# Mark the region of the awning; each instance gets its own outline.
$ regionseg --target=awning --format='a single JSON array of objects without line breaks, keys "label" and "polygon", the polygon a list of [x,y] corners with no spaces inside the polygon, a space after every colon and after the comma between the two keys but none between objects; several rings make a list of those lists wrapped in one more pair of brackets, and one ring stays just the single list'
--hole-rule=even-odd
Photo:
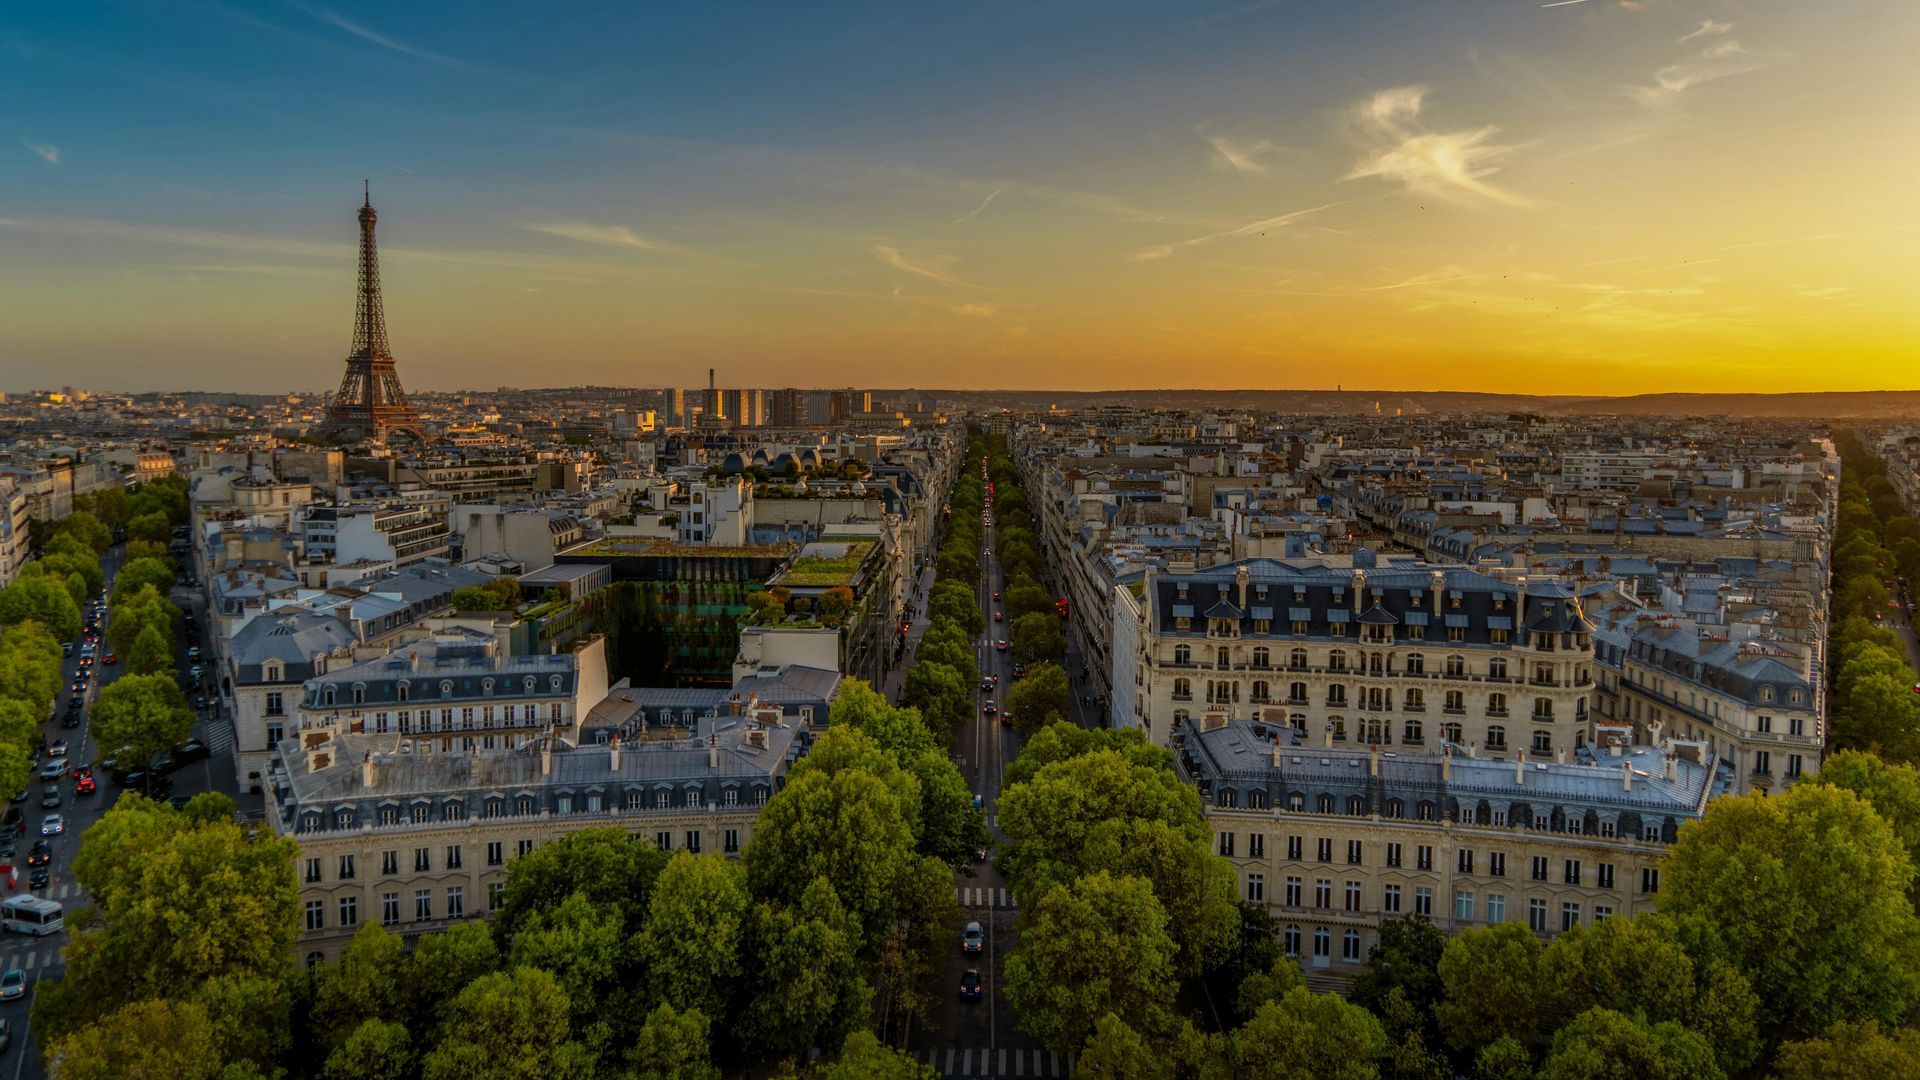
[{"label": "awning", "polygon": [[1423,611],[1408,611],[1404,616],[1404,621],[1406,625],[1413,626],[1424,626],[1428,624],[1428,614]]},{"label": "awning", "polygon": [[1445,616],[1445,625],[1450,628],[1459,627],[1463,628],[1469,625],[1469,621],[1468,616],[1461,614],[1449,614]]},{"label": "awning", "polygon": [[1274,609],[1271,607],[1254,606],[1250,610],[1251,617],[1257,620],[1266,620],[1271,621],[1274,617]]},{"label": "awning", "polygon": [[1511,630],[1513,624],[1511,618],[1507,617],[1494,616],[1487,619],[1487,623],[1490,629],[1505,630]]},{"label": "awning", "polygon": [[1343,608],[1328,609],[1327,615],[1328,621],[1332,623],[1345,623],[1349,621],[1350,612]]},{"label": "awning", "polygon": [[1311,609],[1307,608],[1294,607],[1289,609],[1289,617],[1290,621],[1311,621],[1312,617],[1312,613]]},{"label": "awning", "polygon": [[1175,618],[1193,618],[1195,611],[1193,604],[1174,604],[1172,607],[1172,613]]}]

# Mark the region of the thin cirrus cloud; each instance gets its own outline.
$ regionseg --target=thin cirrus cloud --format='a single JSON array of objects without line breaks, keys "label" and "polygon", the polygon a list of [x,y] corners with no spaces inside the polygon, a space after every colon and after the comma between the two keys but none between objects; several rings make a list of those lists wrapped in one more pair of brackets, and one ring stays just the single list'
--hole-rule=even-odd
[{"label": "thin cirrus cloud", "polygon": [[635,250],[688,259],[709,259],[713,258],[694,249],[642,235],[625,226],[601,225],[571,221],[549,223],[525,224],[524,229],[586,243]]},{"label": "thin cirrus cloud", "polygon": [[1650,108],[1665,105],[1689,88],[1730,76],[1756,71],[1769,66],[1781,58],[1779,54],[1755,52],[1746,48],[1737,40],[1728,38],[1715,42],[1689,58],[1663,67],[1655,72],[1651,84],[1626,87],[1628,95]]},{"label": "thin cirrus cloud", "polygon": [[1530,206],[1525,198],[1488,183],[1486,178],[1499,172],[1499,163],[1515,148],[1491,142],[1501,129],[1494,126],[1447,131],[1430,130],[1419,122],[1430,88],[1418,85],[1382,89],[1354,110],[1355,123],[1362,136],[1374,146],[1344,179],[1375,177],[1398,182],[1408,191],[1457,202],[1492,201],[1514,206]]},{"label": "thin cirrus cloud", "polygon": [[1167,258],[1177,251],[1223,239],[1260,235],[1270,230],[1284,227],[1342,204],[1335,202],[1258,220],[1230,229],[1169,244],[1151,246],[1134,252],[1129,257],[1130,261],[1141,262]]},{"label": "thin cirrus cloud", "polygon": [[1701,37],[1723,35],[1731,31],[1733,27],[1731,23],[1723,22],[1709,19],[1701,22],[1695,30],[1677,39],[1677,43],[1684,43]]},{"label": "thin cirrus cloud", "polygon": [[956,277],[948,271],[948,266],[955,260],[950,256],[938,256],[932,261],[914,261],[891,246],[876,244],[871,246],[870,253],[882,263],[895,269],[952,287],[979,289],[984,287]]},{"label": "thin cirrus cloud", "polygon": [[23,147],[45,160],[48,164],[59,165],[62,157],[60,147],[51,144],[22,141]]},{"label": "thin cirrus cloud", "polygon": [[296,3],[296,7],[315,19],[368,42],[432,64],[459,70],[478,70],[477,66],[458,59],[409,45],[354,22],[328,8]]},{"label": "thin cirrus cloud", "polygon": [[1209,158],[1209,166],[1218,171],[1229,171],[1245,174],[1259,174],[1267,171],[1267,166],[1258,160],[1259,156],[1277,148],[1272,142],[1264,139],[1238,142],[1224,135],[1203,135],[1204,140],[1213,148]]}]

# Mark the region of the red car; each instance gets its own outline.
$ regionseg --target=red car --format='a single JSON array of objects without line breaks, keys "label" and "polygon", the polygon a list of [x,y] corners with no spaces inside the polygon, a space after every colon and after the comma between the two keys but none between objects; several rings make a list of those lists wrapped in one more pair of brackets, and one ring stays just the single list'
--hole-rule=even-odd
[{"label": "red car", "polygon": [[102,663],[106,665],[113,665],[117,664],[117,655],[113,653],[109,653],[104,656]]},{"label": "red car", "polygon": [[999,622],[1004,621],[1004,616],[1002,611],[996,610],[994,614],[994,621]]},{"label": "red car", "polygon": [[1009,647],[1009,641],[1002,639],[996,642],[996,649],[1000,651],[1006,651]]},{"label": "red car", "polygon": [[75,795],[84,795],[94,793],[96,789],[96,782],[91,775],[80,775],[75,782]]}]

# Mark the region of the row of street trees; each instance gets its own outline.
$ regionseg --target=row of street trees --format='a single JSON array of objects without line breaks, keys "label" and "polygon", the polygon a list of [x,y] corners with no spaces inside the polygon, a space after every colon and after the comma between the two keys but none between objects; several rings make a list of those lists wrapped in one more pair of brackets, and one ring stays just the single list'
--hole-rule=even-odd
[{"label": "row of street trees", "polygon": [[931,1077],[930,1071],[884,1046],[923,1022],[938,991],[932,984],[959,920],[949,864],[986,841],[985,823],[960,776],[916,711],[892,706],[862,682],[846,682],[826,728],[763,810],[744,858],[666,852],[618,827],[574,832],[513,861],[494,917],[422,937],[415,947],[369,921],[334,962],[303,971],[290,963],[296,935],[295,843],[258,826],[238,826],[224,797],[198,796],[182,812],[129,794],[86,834],[74,871],[94,906],[73,916],[66,977],[43,985],[34,1012],[35,1032],[46,1032],[50,1074],[60,1080],[162,1075],[187,1080],[317,1077],[333,1080],[718,1079],[723,1069],[837,1080]]},{"label": "row of street trees", "polygon": [[1917,679],[1901,635],[1884,624],[1887,615],[1897,610],[1898,580],[1920,581],[1920,520],[1908,513],[1886,476],[1886,461],[1870,453],[1852,432],[1841,432],[1834,438],[1842,460],[1842,483],[1834,533],[1832,624],[1829,667],[1835,674],[1829,709],[1830,742],[1837,747],[1869,750],[1892,762],[1920,761],[1920,696],[1911,691]]}]

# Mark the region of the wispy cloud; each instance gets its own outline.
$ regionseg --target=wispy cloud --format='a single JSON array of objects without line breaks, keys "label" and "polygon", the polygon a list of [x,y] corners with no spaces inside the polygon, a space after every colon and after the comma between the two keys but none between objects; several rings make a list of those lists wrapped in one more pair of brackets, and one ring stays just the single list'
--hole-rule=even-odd
[{"label": "wispy cloud", "polygon": [[1626,87],[1626,92],[1641,104],[1653,107],[1664,105],[1689,88],[1730,76],[1751,72],[1770,66],[1782,58],[1782,54],[1753,52],[1736,40],[1728,38],[1711,44],[1693,56],[1655,71],[1652,84]]},{"label": "wispy cloud", "polygon": [[61,152],[59,147],[51,144],[23,141],[22,146],[44,159],[47,163],[57,165],[61,162]]},{"label": "wispy cloud", "polygon": [[1149,261],[1171,256],[1176,250],[1200,245],[1223,239],[1263,235],[1269,231],[1286,227],[1296,222],[1344,203],[1334,202],[1257,220],[1234,228],[1169,244],[1153,246],[1136,251],[1128,257],[1133,261]]},{"label": "wispy cloud", "polygon": [[1400,182],[1408,191],[1463,202],[1475,197],[1517,206],[1530,205],[1526,199],[1485,182],[1485,178],[1499,172],[1499,162],[1515,148],[1490,142],[1500,129],[1491,125],[1472,130],[1433,131],[1418,123],[1430,88],[1418,85],[1391,88],[1377,92],[1353,111],[1357,127],[1374,148],[1343,179],[1374,177]]},{"label": "wispy cloud", "polygon": [[966,303],[949,308],[954,314],[969,318],[980,319],[988,319],[996,315],[999,310],[999,305],[980,303]]},{"label": "wispy cloud", "polygon": [[1552,0],[1552,2],[1543,3],[1539,4],[1541,8],[1553,8],[1573,5],[1588,2],[1588,0]]},{"label": "wispy cloud", "polygon": [[966,214],[955,220],[954,224],[961,224],[967,222],[981,213],[1003,192],[1003,188],[996,188],[987,194],[980,204]]},{"label": "wispy cloud", "polygon": [[1726,34],[1733,29],[1732,24],[1709,19],[1701,22],[1695,30],[1677,39],[1677,43],[1684,43],[1705,36],[1713,36]]},{"label": "wispy cloud", "polygon": [[871,246],[870,253],[879,261],[898,270],[952,287],[978,289],[982,286],[960,279],[951,274],[947,268],[956,260],[951,256],[935,256],[931,260],[913,261],[892,246],[877,244]]},{"label": "wispy cloud", "polygon": [[532,231],[591,244],[636,250],[682,258],[709,260],[713,257],[691,248],[642,235],[625,226],[603,225],[572,221],[560,221],[548,223],[529,223],[521,226]]},{"label": "wispy cloud", "polygon": [[1246,174],[1266,173],[1268,167],[1258,160],[1259,156],[1277,149],[1271,141],[1263,139],[1238,142],[1224,135],[1206,135],[1201,135],[1212,149],[1209,159],[1209,167],[1219,171],[1230,171]]},{"label": "wispy cloud", "polygon": [[459,70],[478,70],[477,66],[455,58],[409,45],[354,22],[328,8],[300,3],[294,5],[313,18],[368,42],[432,64]]}]

